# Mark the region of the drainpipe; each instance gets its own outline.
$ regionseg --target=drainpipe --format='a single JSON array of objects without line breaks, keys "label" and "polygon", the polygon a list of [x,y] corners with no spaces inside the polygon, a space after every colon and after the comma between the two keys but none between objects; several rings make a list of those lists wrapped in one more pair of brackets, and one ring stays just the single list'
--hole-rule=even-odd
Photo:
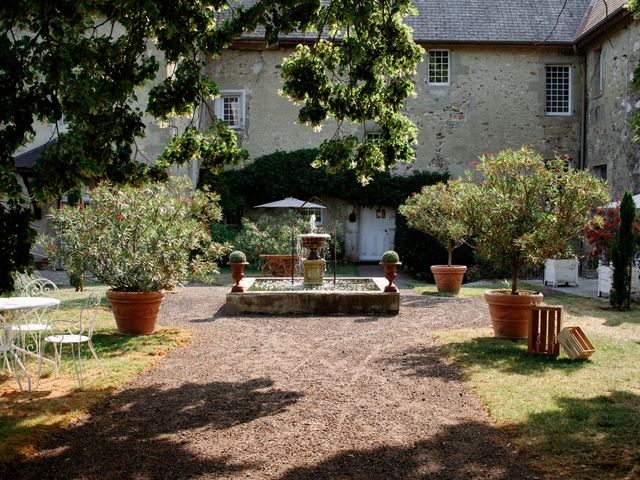
[{"label": "drainpipe", "polygon": [[[588,100],[587,96],[588,74],[587,58],[586,53],[581,55],[582,59],[583,80],[581,106],[581,129],[580,150],[579,169],[585,169],[586,165],[586,156],[587,140],[586,136],[587,122],[587,116]],[[577,48],[574,43],[573,49],[575,54],[578,55]]]},{"label": "drainpipe", "polygon": [[[579,169],[584,170],[586,166],[586,156],[587,140],[586,135],[587,123],[587,119],[588,97],[587,99],[588,74],[587,55],[585,53],[581,55],[582,71],[583,78],[581,106],[581,127],[580,150]],[[582,261],[579,264],[579,275],[583,274],[584,265]],[[573,48],[575,54],[578,55],[577,47],[574,43]],[[584,249],[584,245],[581,240],[581,249]]]}]

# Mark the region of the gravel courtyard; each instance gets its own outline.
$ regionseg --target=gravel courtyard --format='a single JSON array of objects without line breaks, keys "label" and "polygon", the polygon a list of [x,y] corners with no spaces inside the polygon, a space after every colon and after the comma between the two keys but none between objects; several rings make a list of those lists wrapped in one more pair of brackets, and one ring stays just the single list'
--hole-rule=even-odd
[{"label": "gravel courtyard", "polygon": [[93,411],[89,419],[57,434],[43,450],[17,472],[20,478],[146,478],[361,479],[449,478],[517,479],[534,477],[498,430],[492,427],[485,412],[461,381],[459,372],[446,361],[432,338],[431,332],[454,327],[489,325],[483,299],[455,299],[412,295],[403,290],[401,312],[398,316],[268,317],[226,317],[224,303],[225,287],[188,287],[166,297],[161,323],[193,329],[192,345],[172,352],[155,368],[141,375]]}]

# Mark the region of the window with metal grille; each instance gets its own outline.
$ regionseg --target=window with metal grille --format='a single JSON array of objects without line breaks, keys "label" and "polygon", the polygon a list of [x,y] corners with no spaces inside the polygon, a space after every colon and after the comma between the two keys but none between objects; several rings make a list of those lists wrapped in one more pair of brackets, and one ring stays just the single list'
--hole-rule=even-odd
[{"label": "window with metal grille", "polygon": [[301,214],[305,219],[309,220],[312,214],[315,215],[315,224],[319,225],[322,224],[322,209],[320,208],[302,208]]},{"label": "window with metal grille", "polygon": [[571,115],[571,66],[550,65],[546,67],[546,98],[545,113],[548,115]]},{"label": "window with metal grille", "polygon": [[607,166],[608,165],[604,164],[603,165],[599,165],[595,166],[592,167],[593,174],[594,176],[603,180],[607,180]]},{"label": "window with metal grille", "polygon": [[450,79],[449,50],[428,50],[428,85],[449,85]]},{"label": "window with metal grille", "polygon": [[221,92],[220,96],[215,99],[215,113],[217,118],[226,122],[229,127],[237,129],[244,127],[244,122],[245,96],[243,90],[229,90]]},{"label": "window with metal grille", "polygon": [[367,132],[366,135],[366,139],[369,140],[375,140],[379,142],[382,138],[382,133],[380,132]]},{"label": "window with metal grille", "polygon": [[230,127],[236,127],[240,126],[240,96],[222,96],[222,106],[223,110],[222,119],[227,122]]}]

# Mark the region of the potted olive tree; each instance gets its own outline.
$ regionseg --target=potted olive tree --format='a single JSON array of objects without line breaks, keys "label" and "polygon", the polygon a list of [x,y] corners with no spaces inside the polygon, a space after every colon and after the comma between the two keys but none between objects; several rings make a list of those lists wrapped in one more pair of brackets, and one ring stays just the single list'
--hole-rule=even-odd
[{"label": "potted olive tree", "polygon": [[421,192],[408,198],[405,204],[400,206],[399,212],[407,218],[408,225],[431,236],[448,251],[448,265],[434,265],[430,267],[435,279],[436,285],[439,292],[459,293],[467,267],[463,265],[452,265],[453,251],[464,244],[471,235],[470,223],[466,218],[469,212],[468,191],[460,180],[451,180],[446,183],[438,183],[434,185],[423,187]]},{"label": "potted olive tree", "polygon": [[531,147],[523,147],[518,150],[505,150],[494,156],[485,154],[476,165],[480,178],[476,180],[470,172],[467,183],[475,210],[469,218],[474,235],[474,242],[479,253],[496,265],[511,270],[511,288],[507,290],[490,290],[485,293],[485,299],[488,303],[495,336],[505,338],[526,338],[531,304],[542,302],[543,296],[540,292],[523,291],[518,288],[518,272],[524,264],[541,264],[546,259],[560,255],[573,256],[577,239],[581,237],[590,220],[592,211],[609,200],[605,182],[596,178],[587,172],[570,168],[566,158],[545,159]]},{"label": "potted olive tree", "polygon": [[[51,254],[60,255],[62,260],[84,257],[85,267],[110,288],[107,293],[120,332],[127,334],[148,334],[154,332],[156,320],[165,290],[171,289],[190,275],[215,274],[216,261],[228,250],[228,246],[213,242],[207,225],[222,214],[215,197],[207,192],[191,190],[188,180],[173,178],[167,184],[151,183],[140,187],[101,185],[90,192],[91,203],[83,207],[67,207],[50,210],[52,236],[49,240]],[[55,249],[59,244],[65,244],[65,249]]]}]

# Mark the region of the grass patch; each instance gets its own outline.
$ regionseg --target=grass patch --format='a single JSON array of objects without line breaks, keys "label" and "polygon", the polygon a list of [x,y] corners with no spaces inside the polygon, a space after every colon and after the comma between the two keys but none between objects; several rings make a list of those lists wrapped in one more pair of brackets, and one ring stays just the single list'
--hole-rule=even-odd
[{"label": "grass patch", "polygon": [[[506,284],[502,282],[491,282],[481,285],[465,286],[464,283],[458,295],[450,293],[441,293],[437,291],[436,285],[412,279],[407,281],[407,287],[422,295],[431,296],[454,297],[459,296],[469,298],[482,298],[485,291],[495,289],[511,289],[510,284]],[[539,287],[523,282],[519,282],[519,289],[526,290],[539,291]]]},{"label": "grass patch", "polygon": [[[75,371],[68,348],[63,353],[60,376],[56,379],[50,364],[43,365],[43,374],[38,389],[33,391],[31,400],[28,393],[20,393],[12,375],[6,371],[0,371],[0,477],[6,466],[32,454],[43,440],[53,432],[87,415],[91,408],[127,381],[159,361],[165,354],[189,342],[190,332],[186,330],[172,329],[159,329],[155,334],[147,336],[125,336],[117,333],[112,313],[103,298],[93,339],[94,346],[106,372],[103,376],[85,345],[82,350],[82,359],[84,390],[79,390]],[[86,288],[84,293],[77,293],[70,288],[60,290],[61,304],[55,318],[69,319],[79,312],[84,298],[93,290],[105,291],[105,287],[91,286]],[[36,359],[27,358],[27,366],[35,386]],[[53,358],[52,346],[47,347],[47,358]]]},{"label": "grass patch", "polygon": [[[558,358],[528,354],[526,342],[493,339],[491,329],[470,329],[438,332],[437,337],[446,354],[461,367],[464,380],[469,383],[484,404],[495,423],[510,434],[518,450],[522,450],[532,459],[531,464],[545,475],[576,479],[638,478],[640,474],[640,316],[637,304],[633,312],[617,312],[606,309],[606,302],[563,294],[549,294],[545,299],[548,304],[562,305],[565,309],[564,326],[579,325],[598,349],[589,361],[571,361],[563,354]],[[465,296],[480,296],[475,292],[461,292]]]}]

